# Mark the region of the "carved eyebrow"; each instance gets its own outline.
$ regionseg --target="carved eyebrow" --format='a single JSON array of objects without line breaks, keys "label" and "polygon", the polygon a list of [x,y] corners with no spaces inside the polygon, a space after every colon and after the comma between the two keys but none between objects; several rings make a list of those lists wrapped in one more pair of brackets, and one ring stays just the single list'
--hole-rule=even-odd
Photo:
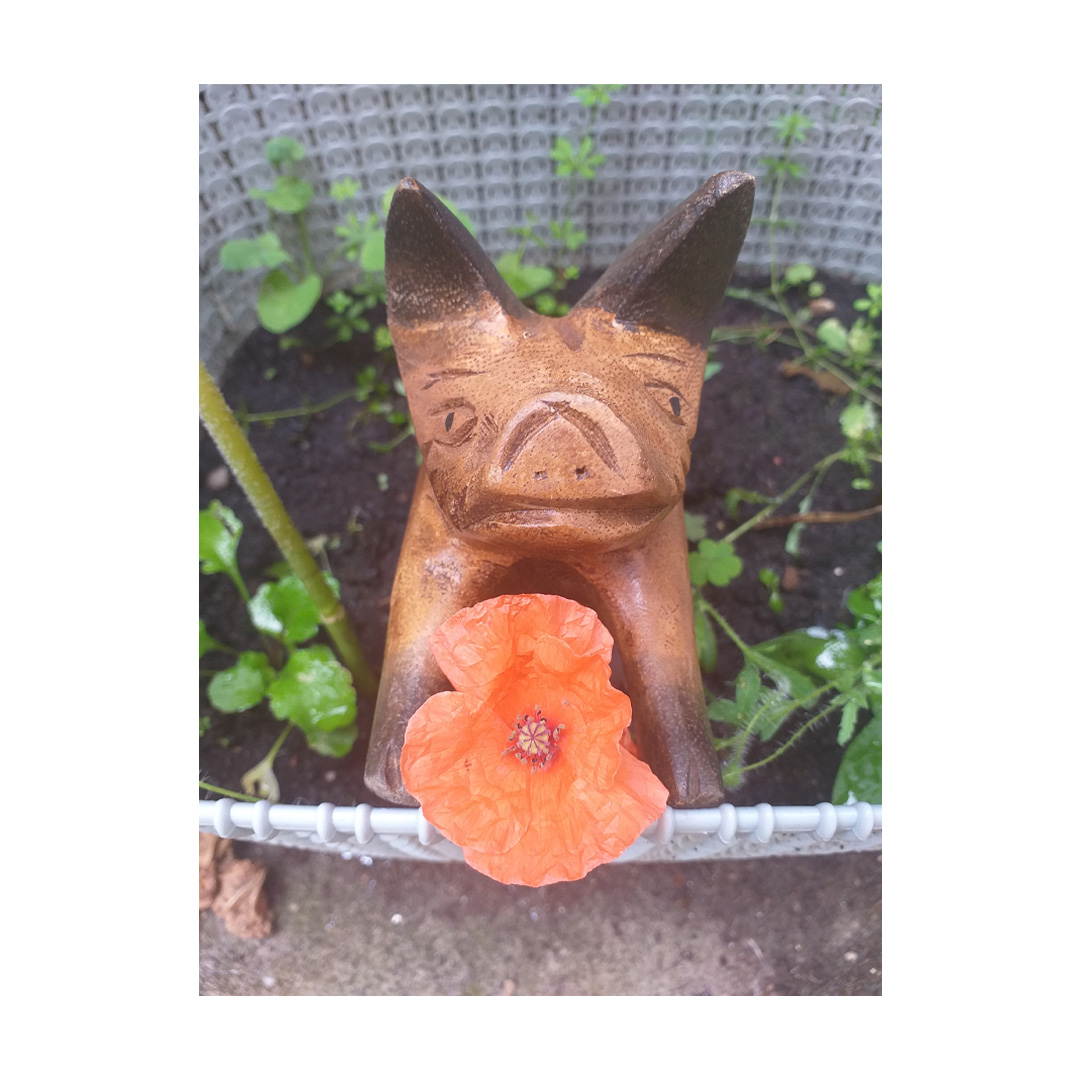
[{"label": "carved eyebrow", "polygon": [[666,354],[643,352],[641,353],[625,354],[623,359],[642,359],[657,360],[663,362],[672,364],[679,367],[685,367],[688,361]]},{"label": "carved eyebrow", "polygon": [[439,382],[448,379],[480,375],[485,375],[486,371],[478,371],[470,369],[447,369],[446,371],[440,372],[427,372],[428,381],[422,388],[422,390],[428,390]]},{"label": "carved eyebrow", "polygon": [[454,410],[460,408],[473,408],[472,404],[468,399],[462,398],[455,398],[442,401],[436,406],[429,410],[429,416],[436,416],[441,415],[450,410]]},{"label": "carved eyebrow", "polygon": [[669,383],[661,381],[651,381],[644,384],[646,388],[660,388],[668,391],[682,399],[685,398],[683,391]]}]

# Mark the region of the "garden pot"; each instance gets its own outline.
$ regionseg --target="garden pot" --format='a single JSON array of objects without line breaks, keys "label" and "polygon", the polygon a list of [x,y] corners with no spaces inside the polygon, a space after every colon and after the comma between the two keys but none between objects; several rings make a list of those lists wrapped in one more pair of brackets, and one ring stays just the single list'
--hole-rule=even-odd
[{"label": "garden pot", "polygon": [[[405,404],[390,388],[376,396],[387,408],[373,413],[372,398],[343,400],[365,370],[392,389],[396,373],[391,355],[375,351],[370,335],[327,346],[328,311],[320,306],[292,335],[299,343],[283,349],[277,337],[253,327],[256,282],[220,271],[214,258],[225,239],[250,234],[260,208],[240,192],[267,182],[258,153],[269,134],[288,134],[307,145],[312,167],[325,177],[358,175],[369,203],[407,171],[424,178],[428,152],[440,161],[432,181],[479,221],[481,243],[495,251],[537,195],[551,203],[559,184],[527,154],[514,168],[519,179],[504,193],[492,162],[515,159],[528,134],[487,157],[445,154],[462,114],[471,127],[520,124],[531,106],[559,95],[555,88],[501,88],[204,87],[202,96],[202,351],[297,525],[341,582],[342,599],[373,667],[382,658],[392,581],[417,471],[416,443],[386,418]],[[597,143],[611,148],[612,176],[589,184],[582,206],[593,239],[581,262],[602,267],[641,229],[702,180],[736,126],[756,133],[718,165],[755,170],[748,143],[765,153],[768,122],[796,99],[820,118],[816,138],[803,154],[812,189],[785,211],[800,224],[781,254],[859,277],[827,276],[828,294],[848,320],[862,284],[880,274],[880,88],[865,88],[673,88],[629,88],[638,110],[600,124]],[[819,383],[781,372],[782,355],[755,353],[752,346],[720,345],[714,357],[722,370],[705,383],[685,502],[716,537],[738,521],[722,496],[736,488],[774,496],[823,455],[837,448],[841,400]],[[787,754],[748,777],[721,808],[667,812],[622,858],[696,858],[880,846],[881,806],[832,806],[832,780],[843,753],[833,724],[808,730]],[[360,701],[358,744],[341,760],[309,754],[298,735],[285,745],[275,765],[284,804],[200,803],[200,829],[279,843],[425,858],[461,857],[416,811],[388,807],[363,784],[363,764],[372,704]],[[786,529],[762,529],[740,540],[743,574],[711,598],[744,640],[755,643],[797,627],[841,625],[851,621],[844,596],[880,571],[880,520],[871,516],[843,524],[806,524],[796,556],[785,550]],[[202,739],[201,778],[233,791],[282,730],[266,710],[258,708],[228,717],[215,716]],[[279,557],[204,432],[201,446],[200,507],[217,498],[243,521],[240,568],[253,586]],[[220,576],[202,578],[201,612],[215,636],[240,648],[259,647],[226,581]],[[699,133],[711,150],[653,162],[646,151],[653,136],[641,106],[670,92],[683,110],[666,137],[691,146]],[[817,490],[815,505],[854,515],[880,504],[880,469],[873,468],[869,490],[854,490],[846,472],[834,468]],[[331,249],[341,210],[324,198],[312,204],[311,241],[318,258]],[[741,659],[734,646],[721,640],[708,690],[728,696]],[[759,284],[765,249],[752,228],[733,285]],[[723,323],[756,322],[760,310],[730,299],[720,316]],[[765,568],[784,580],[772,599],[758,578]],[[371,167],[382,145],[393,146],[394,167]],[[598,275],[587,273],[565,293],[573,302]],[[428,140],[405,137],[424,118]],[[572,112],[553,114],[552,124],[581,120]],[[385,311],[376,308],[369,321],[385,323]]]}]

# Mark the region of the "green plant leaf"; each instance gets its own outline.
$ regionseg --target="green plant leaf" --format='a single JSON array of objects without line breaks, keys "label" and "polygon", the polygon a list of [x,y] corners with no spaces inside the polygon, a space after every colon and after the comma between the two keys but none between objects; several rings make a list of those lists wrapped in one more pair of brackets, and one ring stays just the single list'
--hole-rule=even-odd
[{"label": "green plant leaf", "polygon": [[768,589],[768,605],[775,613],[779,613],[783,610],[784,604],[783,600],[779,593],[780,579],[779,575],[768,566],[759,570],[759,581]]},{"label": "green plant leaf", "polygon": [[360,247],[360,264],[363,270],[370,273],[377,273],[384,272],[386,256],[385,249],[385,233],[381,230],[368,233]]},{"label": "green plant leaf", "polygon": [[882,600],[881,577],[880,573],[870,582],[860,588],[853,590],[847,597],[846,606],[852,614],[862,619],[881,622]]},{"label": "green plant leaf", "polygon": [[356,698],[350,674],[336,659],[328,646],[315,645],[305,649],[294,652],[281,672],[268,688],[271,710],[277,718],[290,720],[307,733],[318,731],[329,732],[353,723],[356,716]]},{"label": "green plant leaf", "polygon": [[696,543],[706,537],[706,520],[705,515],[697,514],[684,511],[684,520],[688,542]]},{"label": "green plant leaf", "polygon": [[876,334],[861,318],[849,331],[847,337],[847,349],[857,357],[869,356],[872,351],[876,338]]},{"label": "green plant leaf", "polygon": [[832,317],[823,321],[817,328],[817,337],[826,347],[837,353],[846,354],[848,350],[848,340],[847,330],[837,318]]},{"label": "green plant leaf", "polygon": [[821,628],[811,628],[788,633],[754,647],[753,653],[763,658],[762,666],[771,671],[770,664],[807,677],[813,682],[798,687],[792,696],[801,697],[815,686],[834,681],[843,670],[860,670],[866,653],[841,630],[825,630]]},{"label": "green plant leaf", "polygon": [[352,748],[358,735],[358,726],[355,722],[347,726],[329,731],[319,729],[306,733],[307,742],[310,749],[325,756],[339,758],[345,756]]},{"label": "green plant leaf", "polygon": [[834,784],[832,801],[837,804],[846,803],[850,797],[873,804],[882,803],[882,729],[880,716],[873,717],[848,746],[840,765]]},{"label": "green plant leaf", "polygon": [[758,699],[749,719],[753,721],[755,732],[764,742],[772,738],[798,706],[794,704],[793,694],[782,688],[788,684],[770,671],[769,676],[779,683],[777,687],[763,686]]},{"label": "green plant leaf", "polygon": [[703,609],[696,603],[694,609],[694,624],[699,666],[707,673],[712,673],[715,669],[717,661],[717,640],[714,628]]},{"label": "green plant leaf", "polygon": [[849,697],[843,704],[840,726],[837,737],[838,745],[846,745],[850,740],[854,732],[861,703],[854,697]]},{"label": "green plant leaf", "polygon": [[326,305],[339,315],[344,313],[351,305],[353,302],[350,296],[343,290],[339,289],[326,298]]},{"label": "green plant leaf", "polygon": [[875,433],[877,429],[877,417],[873,406],[870,402],[858,400],[849,403],[840,414],[839,422],[842,431],[847,439],[857,441]]},{"label": "green plant leaf", "polygon": [[586,107],[599,107],[609,104],[611,100],[610,93],[623,89],[625,84],[593,84],[586,86],[580,87],[571,93]]},{"label": "green plant leaf", "polygon": [[267,688],[274,676],[274,671],[264,652],[242,652],[235,666],[217,673],[207,686],[207,696],[212,705],[221,712],[230,713],[244,711],[259,703],[265,694]]},{"label": "green plant leaf", "polygon": [[388,326],[384,324],[376,327],[374,332],[373,341],[375,351],[384,351],[393,348],[393,341]]},{"label": "green plant leaf", "polygon": [[[273,635],[290,644],[297,644],[309,640],[318,632],[320,621],[318,611],[303,584],[295,574],[289,574],[276,582],[262,584],[248,605],[249,613],[254,626],[259,630]],[[340,596],[340,587],[336,579],[324,572],[324,578],[336,596]]]},{"label": "green plant leaf", "polygon": [[269,271],[262,283],[257,302],[257,311],[260,323],[266,329],[275,334],[285,333],[301,323],[314,308],[321,294],[322,278],[316,274],[307,275],[300,283],[294,283],[282,269]]},{"label": "green plant leaf", "polygon": [[796,285],[808,282],[814,279],[816,272],[814,267],[807,263],[798,263],[791,266],[785,271],[784,278],[785,282],[789,285]]},{"label": "green plant leaf", "polygon": [[688,558],[692,583],[699,586],[703,585],[707,582],[717,586],[724,586],[740,574],[743,566],[741,559],[734,554],[733,546],[729,542],[704,539],[699,543],[697,552],[691,552]]},{"label": "green plant leaf", "polygon": [[556,279],[556,275],[550,268],[537,266],[522,266],[521,261],[521,254],[518,250],[506,253],[497,260],[496,267],[519,299],[524,299],[551,286]]},{"label": "green plant leaf", "polygon": [[210,651],[219,650],[226,650],[225,646],[214,638],[207,630],[204,622],[200,617],[199,622],[199,656],[200,658]]},{"label": "green plant leaf", "polygon": [[754,663],[747,663],[736,679],[735,686],[736,690],[735,701],[738,726],[745,727],[753,715],[761,693],[761,680],[759,668]]},{"label": "green plant leaf", "polygon": [[261,194],[257,197],[265,198],[268,207],[277,212],[288,214],[297,214],[306,209],[314,194],[312,185],[296,177],[282,176],[277,178],[273,191]]},{"label": "green plant leaf", "polygon": [[269,139],[264,148],[265,157],[271,164],[278,165],[287,162],[297,162],[304,159],[306,155],[304,148],[297,140],[284,136],[280,136]]},{"label": "green plant leaf", "polygon": [[264,232],[254,239],[237,239],[229,241],[222,247],[219,257],[220,264],[224,269],[232,271],[243,271],[256,268],[273,268],[292,261],[287,251],[282,247],[280,239],[275,232]]},{"label": "green plant leaf", "polygon": [[740,727],[736,703],[728,698],[711,701],[707,707],[707,714],[710,720],[725,724],[730,727]]},{"label": "green plant leaf", "polygon": [[331,183],[330,190],[331,197],[336,201],[344,201],[356,195],[360,189],[360,183],[351,177],[347,177]]},{"label": "green plant leaf", "polygon": [[214,499],[207,510],[201,511],[199,515],[199,553],[202,573],[207,574],[223,572],[233,577],[239,577],[236,554],[243,527],[236,515],[219,501]]}]

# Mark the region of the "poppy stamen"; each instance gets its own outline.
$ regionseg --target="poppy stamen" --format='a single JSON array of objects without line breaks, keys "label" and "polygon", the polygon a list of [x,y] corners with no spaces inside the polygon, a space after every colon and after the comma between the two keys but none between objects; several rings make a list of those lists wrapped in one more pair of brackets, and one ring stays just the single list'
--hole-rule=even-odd
[{"label": "poppy stamen", "polygon": [[518,760],[531,766],[531,772],[547,767],[557,755],[559,734],[564,730],[565,724],[552,725],[549,719],[542,716],[541,708],[537,704],[534,708],[534,715],[528,713],[517,716],[515,726],[508,739],[511,744],[502,754],[513,753]]}]

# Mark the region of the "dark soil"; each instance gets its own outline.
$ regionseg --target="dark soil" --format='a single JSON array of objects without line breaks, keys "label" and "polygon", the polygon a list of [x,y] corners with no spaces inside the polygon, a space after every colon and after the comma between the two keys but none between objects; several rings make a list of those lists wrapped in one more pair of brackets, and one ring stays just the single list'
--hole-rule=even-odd
[{"label": "dark soil", "polygon": [[[369,443],[390,441],[397,432],[385,419],[371,417],[366,407],[350,400],[309,417],[251,424],[249,439],[304,537],[326,537],[326,558],[342,589],[342,597],[372,667],[381,663],[393,578],[417,472],[415,441],[411,438],[390,452],[375,451]],[[777,495],[819,460],[843,445],[837,419],[847,400],[828,394],[807,378],[783,376],[779,364],[791,354],[779,345],[765,353],[749,345],[720,344],[714,357],[724,367],[705,383],[685,502],[687,511],[705,516],[710,537],[716,538],[742,520],[726,521],[724,495],[733,487]],[[880,571],[880,516],[849,523],[806,525],[797,560],[784,554],[786,527],[753,530],[737,541],[744,572],[725,589],[707,587],[707,596],[745,640],[753,644],[801,627],[850,625],[844,597]],[[221,387],[233,410],[261,413],[326,401],[355,385],[356,374],[370,363],[382,369],[389,384],[397,375],[392,358],[372,352],[370,335],[320,351],[281,350],[275,336],[258,329],[228,363]],[[805,805],[829,800],[843,749],[836,744],[836,719],[807,732],[781,759],[751,773],[728,797],[737,804]],[[330,759],[309,752],[299,731],[289,736],[275,766],[284,802],[384,805],[362,782],[372,702],[359,699],[360,738],[346,758]],[[233,716],[217,714],[206,704],[205,678],[200,680],[200,715],[212,717],[211,727],[200,739],[200,779],[239,791],[242,775],[267,753],[282,729],[264,706]],[[207,479],[223,464],[217,449],[200,427],[200,510],[217,497],[245,524],[239,552],[240,568],[252,593],[281,556],[233,480],[222,490],[211,490]],[[238,648],[261,648],[231,583],[222,574],[200,578],[200,613],[212,635]],[[874,471],[872,490],[852,489],[853,468],[842,464],[832,467],[816,496],[814,509],[855,512],[881,503],[880,470]],[[718,672],[705,680],[716,695],[731,696],[741,654],[720,634]],[[775,615],[757,573],[766,566],[781,574],[791,565],[798,583],[783,593],[784,611]],[[852,319],[851,303],[864,288],[839,279],[826,279],[838,316],[847,325]],[[751,303],[728,299],[720,319],[725,324],[759,321],[761,310]],[[308,342],[326,340],[325,311],[318,311],[298,332]],[[202,659],[205,668],[228,666],[224,654],[212,653]],[[596,275],[584,278],[566,298],[573,303]],[[797,498],[777,513],[795,513]],[[384,311],[375,311],[371,324],[385,321]]]}]

